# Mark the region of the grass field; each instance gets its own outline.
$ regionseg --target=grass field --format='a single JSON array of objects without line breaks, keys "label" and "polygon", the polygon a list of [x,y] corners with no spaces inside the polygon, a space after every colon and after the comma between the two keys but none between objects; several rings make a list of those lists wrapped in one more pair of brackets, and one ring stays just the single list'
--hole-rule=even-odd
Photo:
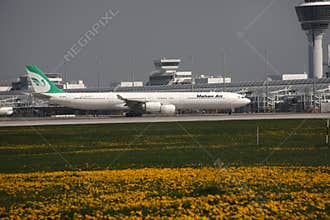
[{"label": "grass field", "polygon": [[[329,146],[325,144],[326,120],[262,120],[254,121],[190,122],[92,125],[24,127],[0,127],[0,218],[12,218],[17,217],[39,219],[50,217],[57,218],[98,219],[112,217],[118,218],[129,217],[192,217],[201,216],[214,218],[219,217],[240,218],[244,216],[280,219],[287,218],[328,218],[330,209],[329,200],[330,179],[329,160]],[[259,130],[259,145],[257,141],[257,126]]]},{"label": "grass field", "polygon": [[[26,172],[72,170],[87,170],[136,168],[153,167],[192,167],[211,166],[215,163],[222,163],[229,165],[328,165],[328,159],[329,147],[325,145],[326,120],[266,120],[264,121],[197,122],[140,124],[77,125],[73,126],[14,127],[6,128],[0,128],[0,172]],[[260,144],[256,145],[256,134],[257,126],[259,126],[260,135]]]}]

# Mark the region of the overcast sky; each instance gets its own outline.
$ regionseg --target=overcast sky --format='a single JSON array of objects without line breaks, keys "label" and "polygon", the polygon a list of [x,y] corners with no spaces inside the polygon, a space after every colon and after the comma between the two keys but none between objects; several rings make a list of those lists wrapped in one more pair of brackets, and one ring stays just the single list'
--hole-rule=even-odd
[{"label": "overcast sky", "polygon": [[[96,86],[99,73],[102,86],[107,86],[112,81],[128,80],[133,72],[135,80],[146,81],[153,68],[152,60],[163,57],[182,59],[182,70],[193,70],[195,75],[202,74],[221,73],[223,69],[223,54],[226,54],[225,71],[231,74],[233,81],[265,80],[265,67],[264,56],[266,47],[270,64],[268,68],[270,74],[278,74],[284,72],[307,72],[307,40],[299,24],[293,7],[303,1],[296,0],[165,0],[54,0],[0,0],[0,82],[10,81],[25,73],[25,64],[36,64],[45,72],[57,72],[66,73],[69,80],[83,79],[90,86]],[[324,45],[324,59],[326,60],[326,45],[329,41],[329,34],[326,35]]]}]

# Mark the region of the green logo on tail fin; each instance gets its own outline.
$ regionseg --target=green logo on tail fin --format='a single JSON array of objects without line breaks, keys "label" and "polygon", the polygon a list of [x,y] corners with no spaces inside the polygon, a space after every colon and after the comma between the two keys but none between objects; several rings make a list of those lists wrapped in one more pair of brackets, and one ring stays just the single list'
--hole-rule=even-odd
[{"label": "green logo on tail fin", "polygon": [[41,79],[40,82],[37,78],[31,77],[32,82],[36,84],[36,86],[38,86],[45,87],[46,85],[46,84],[45,80]]},{"label": "green logo on tail fin", "polygon": [[55,86],[48,78],[37,66],[29,65],[30,66],[26,66],[27,72],[28,70],[28,75],[31,80],[33,88],[34,88],[35,92],[40,93],[64,93],[64,91]]}]

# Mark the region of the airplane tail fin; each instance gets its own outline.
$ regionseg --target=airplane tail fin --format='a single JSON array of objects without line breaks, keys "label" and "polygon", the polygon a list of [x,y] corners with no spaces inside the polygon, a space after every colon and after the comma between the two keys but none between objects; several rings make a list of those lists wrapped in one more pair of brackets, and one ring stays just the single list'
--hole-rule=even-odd
[{"label": "airplane tail fin", "polygon": [[38,93],[64,93],[64,91],[55,86],[53,82],[51,82],[45,74],[36,66],[31,65],[27,65],[26,68],[28,74],[28,78],[31,80],[32,86],[35,92]]}]

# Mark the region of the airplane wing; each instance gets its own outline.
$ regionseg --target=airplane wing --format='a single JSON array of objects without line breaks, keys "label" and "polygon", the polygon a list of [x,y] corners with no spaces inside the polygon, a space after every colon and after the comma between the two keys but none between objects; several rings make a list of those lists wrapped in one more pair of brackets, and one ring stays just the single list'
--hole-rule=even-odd
[{"label": "airplane wing", "polygon": [[119,99],[125,102],[125,107],[126,105],[129,109],[129,110],[128,114],[134,116],[142,116],[142,114],[146,112],[148,113],[152,113],[171,114],[175,114],[176,110],[176,109],[175,105],[171,104],[165,104],[158,101],[145,100],[139,101],[141,100],[134,100],[125,98],[120,95],[117,95],[118,99]]},{"label": "airplane wing", "polygon": [[142,101],[132,100],[125,98],[120,95],[117,95],[118,99],[119,99],[125,102],[125,106],[127,106],[128,107],[130,111],[135,112],[143,112],[144,110],[143,105],[146,103]]}]

